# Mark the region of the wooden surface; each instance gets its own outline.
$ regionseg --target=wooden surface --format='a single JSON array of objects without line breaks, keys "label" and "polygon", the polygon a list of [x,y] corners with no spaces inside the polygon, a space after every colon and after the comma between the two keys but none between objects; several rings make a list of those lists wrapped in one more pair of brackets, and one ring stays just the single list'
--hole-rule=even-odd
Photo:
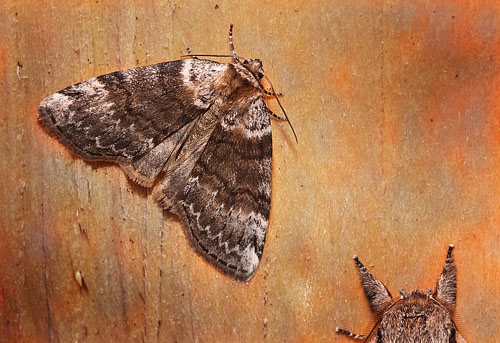
[{"label": "wooden surface", "polygon": [[[371,317],[351,259],[355,252],[391,290],[433,287],[441,269],[448,244],[453,242],[459,271],[457,313],[468,342],[496,342],[500,336],[500,84],[500,5],[495,1],[248,1],[242,2],[220,1],[6,1],[0,2],[0,328],[0,342],[349,342],[335,333],[336,325],[359,333],[367,330]],[[72,155],[37,123],[37,104],[46,96],[66,86],[107,72],[180,58],[187,44],[196,53],[228,53],[228,24],[233,23],[235,44],[240,56],[260,58],[275,87],[287,94],[282,100],[300,140],[297,145],[287,124],[273,120],[273,187],[271,217],[262,263],[250,283],[239,283],[224,276],[204,262],[189,245],[176,217],[162,211],[149,190],[133,185],[116,165],[85,162]],[[279,114],[278,105],[271,100],[269,106]]]}]

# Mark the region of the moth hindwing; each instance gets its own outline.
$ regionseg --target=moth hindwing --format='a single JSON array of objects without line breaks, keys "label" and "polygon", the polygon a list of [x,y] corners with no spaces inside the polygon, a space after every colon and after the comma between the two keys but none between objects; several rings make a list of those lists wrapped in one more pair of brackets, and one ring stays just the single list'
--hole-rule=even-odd
[{"label": "moth hindwing", "polygon": [[264,95],[278,95],[264,89],[260,81],[264,76],[261,60],[242,59],[235,54],[232,42],[231,26],[230,33],[231,55],[221,55],[233,59],[231,64],[196,58],[194,54],[189,58],[110,73],[68,87],[44,99],[39,106],[39,119],[43,126],[72,152],[87,160],[111,161],[118,163],[131,179],[143,186],[150,187],[157,180],[153,194],[165,209],[178,215],[190,242],[197,252],[222,272],[240,281],[247,281],[254,275],[263,251],[270,210],[272,155],[270,115],[276,116],[265,106]]},{"label": "moth hindwing", "polygon": [[416,290],[409,292],[401,290],[398,299],[393,299],[390,293],[383,283],[375,278],[356,256],[354,258],[363,288],[372,309],[379,316],[376,324],[367,335],[358,335],[343,329],[337,328],[338,333],[370,343],[466,343],[465,339],[461,336],[451,314],[455,311],[456,299],[456,267],[452,253],[454,246],[450,244],[444,267],[433,292],[430,288],[426,291]]}]

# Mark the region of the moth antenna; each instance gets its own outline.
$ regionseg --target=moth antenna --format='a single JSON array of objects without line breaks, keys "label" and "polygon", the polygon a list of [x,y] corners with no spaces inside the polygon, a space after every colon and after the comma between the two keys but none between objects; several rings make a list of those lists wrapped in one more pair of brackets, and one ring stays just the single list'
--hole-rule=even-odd
[{"label": "moth antenna", "polygon": [[198,58],[195,54],[194,56],[189,46],[186,46],[186,51],[187,49],[188,55],[186,56],[187,55],[183,55],[184,57],[190,56],[194,59],[198,59]]},{"label": "moth antenna", "polygon": [[[298,144],[298,139],[295,131],[282,105],[279,100],[277,93],[276,93],[272,84],[269,78],[264,74],[264,76],[269,83],[271,88],[271,92],[267,91],[263,89],[263,93],[274,96],[278,103],[284,115],[287,122],[288,122],[291,129],[294,135],[296,141]],[[229,35],[229,41],[231,53],[232,58],[235,63],[241,64],[241,63],[238,56],[235,51],[233,41],[233,34],[232,36],[233,28],[233,24],[230,24]],[[281,118],[277,116],[275,116],[279,119]]]},{"label": "moth antenna", "polygon": [[231,54],[234,61],[234,62],[239,64],[240,62],[238,57],[236,53],[234,48],[232,30],[233,32],[233,24],[230,24],[229,35],[229,39]]},{"label": "moth antenna", "polygon": [[270,110],[269,109],[269,113],[270,115],[278,120],[285,121],[287,121],[287,118],[276,115],[275,113]]},{"label": "moth antenna", "polygon": [[216,54],[193,54],[191,53],[187,55],[181,55],[181,57],[227,57],[231,58],[233,57],[232,55]]},{"label": "moth antenna", "polygon": [[280,92],[276,93],[269,91],[265,89],[263,89],[263,91],[265,95],[274,96],[284,96],[285,94]]},{"label": "moth antenna", "polygon": [[352,338],[361,340],[366,339],[367,336],[363,335],[360,335],[352,333],[350,331],[343,329],[337,327],[336,330],[337,333],[342,334],[348,336]]},{"label": "moth antenna", "polygon": [[360,279],[365,293],[369,301],[371,307],[375,312],[380,313],[392,302],[392,295],[384,284],[373,276],[369,270],[363,265],[355,254],[354,259],[359,273]]},{"label": "moth antenna", "polygon": [[450,244],[447,253],[445,264],[437,282],[434,293],[435,298],[448,308],[450,310],[454,310],[456,303],[457,284],[456,275],[457,269],[454,263],[453,253],[454,245]]},{"label": "moth antenna", "polygon": [[265,79],[268,81],[271,88],[272,93],[277,101],[293,133],[296,141],[298,145],[298,139],[294,129],[286,113],[286,112],[281,104],[270,79],[264,74]]}]

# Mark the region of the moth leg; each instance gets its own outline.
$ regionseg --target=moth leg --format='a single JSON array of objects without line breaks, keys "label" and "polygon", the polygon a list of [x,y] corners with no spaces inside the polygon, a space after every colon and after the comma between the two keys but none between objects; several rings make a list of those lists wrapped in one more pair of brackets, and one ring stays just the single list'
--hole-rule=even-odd
[{"label": "moth leg", "polygon": [[283,121],[287,121],[287,118],[286,117],[282,117],[277,115],[273,112],[270,110],[269,109],[269,114],[273,117],[279,120]]},{"label": "moth leg", "polygon": [[189,56],[191,56],[191,58],[196,59],[198,59],[198,57],[194,56],[189,46],[186,46],[186,50],[187,50]]},{"label": "moth leg", "polygon": [[263,93],[266,95],[271,96],[283,96],[286,94],[279,92],[277,93],[263,89]]},{"label": "moth leg", "polygon": [[360,335],[352,333],[350,331],[339,328],[336,328],[336,332],[350,337],[356,339],[362,340],[367,338],[368,337],[364,335]]}]

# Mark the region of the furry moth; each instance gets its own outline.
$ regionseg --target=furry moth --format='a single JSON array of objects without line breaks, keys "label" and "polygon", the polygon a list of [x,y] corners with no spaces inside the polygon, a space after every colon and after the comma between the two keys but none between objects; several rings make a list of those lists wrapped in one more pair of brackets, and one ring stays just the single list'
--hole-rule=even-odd
[{"label": "furry moth", "polygon": [[454,246],[449,245],[445,263],[434,290],[428,289],[426,291],[416,290],[409,292],[400,289],[400,295],[397,299],[393,299],[389,291],[383,283],[374,277],[355,255],[354,260],[360,276],[361,283],[368,299],[372,310],[378,315],[378,320],[367,336],[354,334],[346,330],[337,328],[336,332],[369,343],[467,343],[460,334],[452,317],[456,304],[456,267],[452,253]]},{"label": "furry moth", "polygon": [[[132,180],[145,187],[156,186],[153,194],[164,209],[178,215],[191,244],[197,252],[220,271],[240,281],[247,281],[254,275],[263,251],[270,211],[272,160],[272,145],[270,115],[282,120],[288,120],[271,83],[265,74],[260,59],[243,59],[236,54],[232,44],[232,24],[229,33],[231,55],[194,55],[189,52],[188,58],[120,71],[96,77],[68,87],[44,99],[38,107],[40,123],[73,153],[87,160],[116,162]],[[274,96],[286,117],[276,116],[265,104],[264,96]],[[233,63],[222,63],[197,57],[231,57]],[[265,90],[261,82],[264,77],[269,83],[272,91]]]}]

